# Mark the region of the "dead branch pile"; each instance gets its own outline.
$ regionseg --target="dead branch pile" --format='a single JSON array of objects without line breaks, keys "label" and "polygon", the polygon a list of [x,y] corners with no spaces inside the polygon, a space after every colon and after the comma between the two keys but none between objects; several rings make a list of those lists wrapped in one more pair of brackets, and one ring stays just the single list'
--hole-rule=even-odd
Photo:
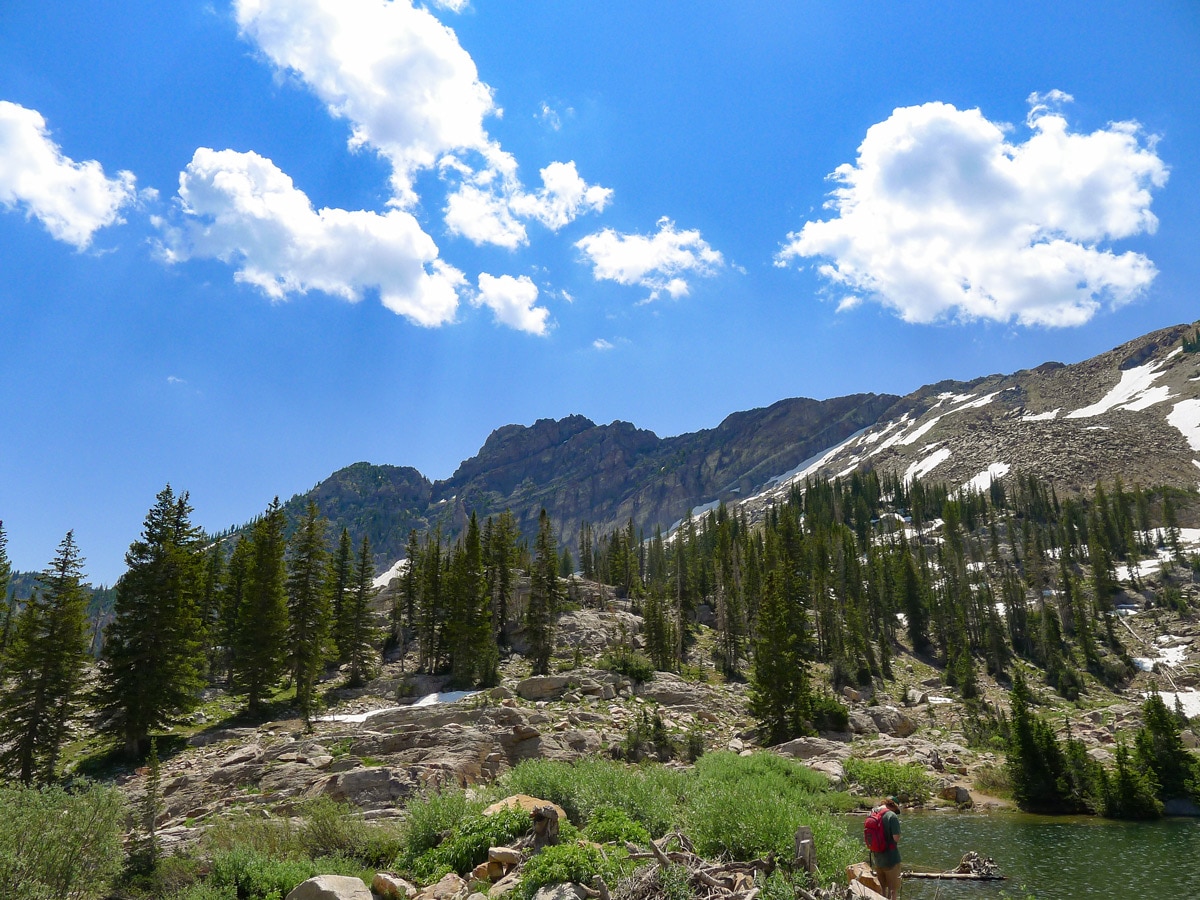
[{"label": "dead branch pile", "polygon": [[[689,897],[695,900],[757,900],[761,891],[761,882],[777,868],[774,854],[747,862],[706,860],[696,854],[692,842],[684,835],[675,831],[651,843],[649,852],[631,842],[625,845],[632,859],[656,860],[657,866],[643,866],[620,882],[613,892],[613,900],[670,900],[679,896],[680,883],[686,883]],[[800,895],[808,900],[831,900],[836,896],[822,891],[807,891],[800,889]],[[674,842],[678,849],[664,849]]]},{"label": "dead branch pile", "polygon": [[982,879],[999,879],[1003,877],[999,867],[992,858],[986,858],[974,851],[969,851],[963,856],[959,865],[953,872],[960,874],[970,874]]}]

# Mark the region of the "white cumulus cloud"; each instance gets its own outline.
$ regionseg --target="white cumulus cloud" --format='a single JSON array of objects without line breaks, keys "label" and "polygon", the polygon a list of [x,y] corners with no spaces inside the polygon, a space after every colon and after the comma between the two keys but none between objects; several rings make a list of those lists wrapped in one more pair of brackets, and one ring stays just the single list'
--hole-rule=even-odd
[{"label": "white cumulus cloud", "polygon": [[111,178],[106,176],[100,163],[94,160],[77,162],[64,155],[50,136],[45,119],[39,112],[8,101],[0,101],[0,206],[23,208],[29,216],[38,219],[52,236],[79,249],[88,248],[97,229],[121,222],[120,210],[136,200],[135,179],[131,172],[121,171]]},{"label": "white cumulus cloud", "polygon": [[[413,182],[418,171],[435,168],[455,185],[444,210],[449,229],[475,242],[513,248],[528,241],[521,218],[538,221],[555,231],[581,213],[603,209],[610,191],[581,182],[573,162],[552,164],[542,171],[544,189],[526,194],[517,176],[517,161],[488,136],[484,119],[499,114],[491,88],[480,80],[476,66],[451,29],[411,0],[235,0],[237,20],[242,31],[276,66],[299,77],[326,105],[332,115],[348,120],[352,129],[351,146],[373,148],[391,163],[394,204],[407,209],[419,201]],[[440,5],[458,11],[466,3],[444,0]]]},{"label": "white cumulus cloud", "polygon": [[547,320],[549,312],[546,308],[535,306],[539,292],[538,288],[528,276],[513,277],[508,275],[496,277],[486,273],[480,273],[478,280],[479,291],[472,301],[477,306],[486,306],[493,310],[496,321],[507,326],[536,335],[545,335],[548,330]]},{"label": "white cumulus cloud", "polygon": [[853,297],[877,300],[911,322],[984,319],[1050,326],[1079,325],[1089,320],[1105,300],[1117,306],[1138,296],[1157,275],[1148,257],[1134,252],[1114,253],[1105,243],[1156,230],[1157,220],[1150,210],[1151,190],[1165,185],[1169,170],[1155,152],[1155,139],[1133,122],[1116,122],[1090,133],[1073,132],[1060,108],[1071,96],[1056,91],[1029,96],[1028,138],[1015,141],[1012,127],[990,121],[977,109],[963,110],[939,101],[900,109],[868,130],[855,161],[838,167],[831,177],[838,184],[827,204],[836,217],[807,223],[789,236],[775,261],[781,266],[802,258],[819,258],[818,270],[843,297],[839,309],[854,307]]},{"label": "white cumulus cloud", "polygon": [[594,340],[592,345],[594,349],[601,351],[606,351],[614,349],[614,345],[609,341],[603,338],[598,338]]},{"label": "white cumulus cloud", "polygon": [[237,266],[236,279],[256,286],[275,300],[314,289],[352,301],[361,300],[364,290],[377,289],[384,306],[420,325],[435,326],[452,321],[458,305],[458,289],[466,283],[461,273],[438,258],[438,248],[410,213],[396,208],[384,213],[314,208],[306,195],[272,161],[252,152],[199,148],[180,178],[179,195],[184,216],[183,227],[166,230],[163,248],[167,260],[178,261],[192,257],[216,258]]},{"label": "white cumulus cloud", "polygon": [[664,293],[676,298],[687,295],[690,289],[687,277],[712,277],[724,264],[723,256],[704,240],[698,230],[678,230],[670,219],[663,217],[657,221],[658,231],[652,235],[622,234],[610,228],[585,236],[574,245],[582,251],[592,265],[594,279],[611,280],[623,285],[640,285],[650,289],[649,301],[657,299]]}]

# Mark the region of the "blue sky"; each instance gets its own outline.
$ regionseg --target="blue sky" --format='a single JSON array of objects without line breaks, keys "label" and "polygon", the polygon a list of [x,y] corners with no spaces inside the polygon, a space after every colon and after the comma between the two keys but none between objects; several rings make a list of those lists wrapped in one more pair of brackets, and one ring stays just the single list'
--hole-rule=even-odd
[{"label": "blue sky", "polygon": [[214,529],[237,523],[357,460],[413,466],[444,479],[498,426],[580,413],[602,423],[622,418],[664,436],[715,426],[729,413],[790,397],[909,391],[925,383],[1083,359],[1149,330],[1195,319],[1200,259],[1200,9],[1193,3],[602,3],[372,0],[218,0],[207,2],[5,0],[0,10],[0,407],[0,512],[17,568],[41,568],[73,527],[94,581],[112,582],[155,494],[166,482],[191,493],[198,523]]}]

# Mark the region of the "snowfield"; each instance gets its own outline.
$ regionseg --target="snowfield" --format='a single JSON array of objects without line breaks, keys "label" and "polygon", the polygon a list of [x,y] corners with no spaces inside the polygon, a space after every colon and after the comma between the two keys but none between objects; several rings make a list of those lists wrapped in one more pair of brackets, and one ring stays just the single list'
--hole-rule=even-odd
[{"label": "snowfield", "polygon": [[1171,395],[1167,387],[1154,385],[1166,360],[1154,361],[1123,371],[1119,382],[1099,402],[1066,414],[1065,418],[1074,419],[1095,417],[1116,408],[1120,408],[1137,411],[1170,399]]}]

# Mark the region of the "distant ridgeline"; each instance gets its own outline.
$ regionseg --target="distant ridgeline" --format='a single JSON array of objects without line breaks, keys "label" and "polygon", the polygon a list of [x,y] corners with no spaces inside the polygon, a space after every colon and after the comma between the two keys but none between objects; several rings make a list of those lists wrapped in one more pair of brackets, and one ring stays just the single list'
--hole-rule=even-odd
[{"label": "distant ridgeline", "polygon": [[[92,651],[96,656],[101,652],[103,639],[103,629],[111,622],[116,588],[102,586],[98,588],[89,584],[83,586],[90,596],[87,613],[91,638]],[[39,573],[14,571],[11,575],[5,602],[10,604],[15,602],[18,611],[38,585]],[[0,609],[0,621],[4,612]]]}]

